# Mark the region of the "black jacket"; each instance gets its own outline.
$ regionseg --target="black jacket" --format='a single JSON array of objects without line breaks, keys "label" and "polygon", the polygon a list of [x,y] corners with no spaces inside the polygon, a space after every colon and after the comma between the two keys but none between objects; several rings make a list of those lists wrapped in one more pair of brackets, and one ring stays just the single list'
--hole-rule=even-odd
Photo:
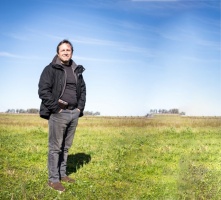
[{"label": "black jacket", "polygon": [[[57,56],[55,56],[53,60],[49,65],[45,67],[40,77],[39,84],[38,83],[39,88],[38,90],[39,98],[42,100],[40,108],[40,117],[44,118],[45,119],[49,119],[50,115],[53,113],[57,113],[61,110],[58,104],[58,100],[62,95],[64,91],[65,88],[67,75],[63,67],[57,61]],[[83,116],[83,111],[85,106],[86,98],[86,87],[82,74],[85,69],[82,65],[76,65],[74,61],[72,59],[71,62],[71,66],[74,72],[77,82],[77,99],[78,103],[77,108],[80,109],[80,113],[79,117]]]}]

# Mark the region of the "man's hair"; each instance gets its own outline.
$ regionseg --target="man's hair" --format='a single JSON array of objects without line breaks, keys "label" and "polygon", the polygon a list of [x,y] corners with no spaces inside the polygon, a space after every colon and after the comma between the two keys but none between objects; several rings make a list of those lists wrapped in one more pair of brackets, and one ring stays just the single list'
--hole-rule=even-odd
[{"label": "man's hair", "polygon": [[68,40],[65,39],[61,41],[57,46],[57,53],[59,53],[59,48],[62,44],[66,43],[70,45],[71,47],[72,53],[73,51],[73,47],[72,43]]}]

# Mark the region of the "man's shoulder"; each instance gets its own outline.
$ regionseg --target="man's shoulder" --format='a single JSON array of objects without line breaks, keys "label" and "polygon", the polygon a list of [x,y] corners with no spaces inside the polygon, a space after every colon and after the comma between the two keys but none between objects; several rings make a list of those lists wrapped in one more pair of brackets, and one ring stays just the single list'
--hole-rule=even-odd
[{"label": "man's shoulder", "polygon": [[54,64],[53,63],[49,63],[44,69],[44,71],[51,71],[55,69]]},{"label": "man's shoulder", "polygon": [[45,67],[42,72],[42,75],[40,75],[44,77],[47,76],[51,76],[52,75],[54,70],[52,65],[51,64],[51,63]]}]

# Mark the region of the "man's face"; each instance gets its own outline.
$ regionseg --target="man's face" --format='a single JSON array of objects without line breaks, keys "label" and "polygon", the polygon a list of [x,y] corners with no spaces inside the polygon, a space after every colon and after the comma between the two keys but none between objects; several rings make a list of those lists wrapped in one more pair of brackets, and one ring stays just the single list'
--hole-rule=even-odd
[{"label": "man's face", "polygon": [[60,59],[62,64],[69,64],[69,62],[72,57],[72,52],[71,47],[68,43],[64,43],[59,46],[58,56]]}]

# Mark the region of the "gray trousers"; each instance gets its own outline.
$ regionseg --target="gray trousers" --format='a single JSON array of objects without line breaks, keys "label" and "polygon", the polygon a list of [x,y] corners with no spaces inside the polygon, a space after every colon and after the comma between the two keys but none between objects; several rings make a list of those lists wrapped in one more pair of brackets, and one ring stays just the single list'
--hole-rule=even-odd
[{"label": "gray trousers", "polygon": [[73,109],[75,110],[64,110],[61,112],[56,114],[52,114],[49,119],[48,124],[49,122],[49,129],[48,150],[48,169],[49,181],[54,182],[59,182],[61,178],[67,176],[66,173],[68,151],[71,146],[73,142],[74,137],[76,128],[78,123],[79,113],[81,112],[77,109]]}]

